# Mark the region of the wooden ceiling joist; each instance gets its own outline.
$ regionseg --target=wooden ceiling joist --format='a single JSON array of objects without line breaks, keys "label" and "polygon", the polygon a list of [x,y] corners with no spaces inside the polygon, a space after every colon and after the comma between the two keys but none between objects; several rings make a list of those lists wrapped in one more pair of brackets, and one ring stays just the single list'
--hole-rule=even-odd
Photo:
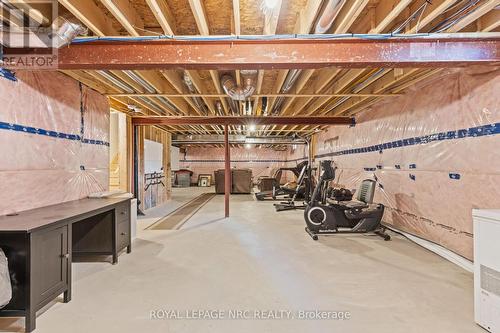
[{"label": "wooden ceiling joist", "polygon": [[96,35],[99,36],[111,36],[118,35],[118,32],[113,27],[111,21],[107,18],[93,1],[69,0],[59,0],[60,5],[61,4]]},{"label": "wooden ceiling joist", "polygon": [[487,0],[489,1],[482,2],[480,6],[476,9],[471,12],[471,13],[460,20],[446,31],[451,32],[457,32],[461,30],[481,17],[498,6],[500,6],[500,0]]},{"label": "wooden ceiling joist", "polygon": [[480,17],[479,22],[480,30],[484,32],[490,32],[500,27],[500,7],[499,9],[493,10],[486,14]]},{"label": "wooden ceiling joist", "polygon": [[127,0],[100,0],[104,5],[114,16],[126,30],[131,36],[138,36],[143,35],[144,29],[144,23],[129,1]]},{"label": "wooden ceiling joist", "polygon": [[254,125],[258,126],[263,125],[344,125],[355,125],[355,120],[350,117],[275,117],[271,116],[267,117],[243,116],[208,117],[175,117],[153,116],[139,116],[133,118],[132,123],[135,125],[217,125]]},{"label": "wooden ceiling joist", "polygon": [[[251,98],[254,104],[252,115],[263,116],[262,101],[266,97],[269,112],[278,96],[285,98],[280,108],[280,116],[354,115],[383,98],[396,96],[415,83],[431,77],[444,67],[476,64],[499,63],[499,36],[494,34],[485,39],[484,32],[498,32],[500,25],[500,0],[482,0],[445,30],[449,37],[459,37],[456,33],[474,33],[476,40],[448,39],[439,41],[438,48],[431,39],[417,41],[409,40],[404,46],[398,40],[364,40],[353,46],[325,47],[324,40],[312,41],[315,45],[301,46],[301,42],[295,40],[285,47],[286,41],[243,42],[239,41],[222,42],[212,49],[206,49],[204,43],[197,42],[191,49],[190,41],[182,41],[183,48],[175,48],[176,41],[168,42],[171,47],[170,51],[160,47],[156,49],[144,44],[134,46],[141,49],[134,54],[130,49],[133,45],[118,45],[110,42],[108,46],[93,44],[74,45],[60,50],[62,61],[61,71],[103,94],[107,94],[114,109],[135,116],[128,108],[129,103],[140,105],[145,115],[174,114],[163,98],[176,108],[175,113],[187,116],[201,116],[194,98],[199,98],[209,109],[209,115],[219,114],[218,107],[222,106],[223,114],[230,115],[228,97],[221,88],[219,70],[236,72],[236,80],[240,81],[239,71],[243,69],[258,69],[256,92]],[[208,36],[210,32],[239,35],[248,31],[273,35],[278,31],[285,34],[311,34],[327,2],[323,0],[277,0],[276,6],[270,9],[238,0],[227,0],[224,4],[216,0],[188,0],[183,2],[163,0],[58,0],[65,10],[89,29],[93,36],[142,36],[162,33],[166,35],[193,34]],[[465,5],[459,0],[348,0],[338,2],[341,6],[328,33],[344,33],[371,34],[388,33],[398,28],[405,34],[424,33],[433,31]],[[29,6],[37,11],[29,11],[31,21],[47,26],[52,18],[49,8],[32,5],[26,0],[16,0],[14,5],[18,7]],[[162,129],[177,133],[219,133],[218,125],[161,125]],[[290,128],[276,124],[265,128],[265,134],[313,133],[319,125],[294,125]],[[287,94],[279,94],[290,69],[303,69]],[[194,95],[188,91],[179,68],[186,70],[197,91]],[[390,57],[373,59],[368,45],[377,45]],[[156,89],[154,94],[124,70],[131,70]],[[7,16],[0,19],[10,26],[22,26],[22,22],[15,22],[15,17]],[[262,56],[272,49],[273,57],[282,59],[272,62]],[[225,55],[215,61],[206,61],[208,56]],[[145,54],[154,61],[145,64],[141,58]],[[362,62],[353,59],[348,56],[361,56]],[[124,86],[131,87],[134,92],[130,93]],[[97,70],[109,70],[106,75]],[[109,75],[124,83],[115,82]],[[331,42],[340,45],[346,41]],[[181,59],[174,63],[168,59]],[[393,59],[397,52],[400,59]]]},{"label": "wooden ceiling joist", "polygon": [[164,34],[169,35],[175,35],[175,30],[172,24],[173,20],[173,15],[165,0],[145,0],[163,30]]}]

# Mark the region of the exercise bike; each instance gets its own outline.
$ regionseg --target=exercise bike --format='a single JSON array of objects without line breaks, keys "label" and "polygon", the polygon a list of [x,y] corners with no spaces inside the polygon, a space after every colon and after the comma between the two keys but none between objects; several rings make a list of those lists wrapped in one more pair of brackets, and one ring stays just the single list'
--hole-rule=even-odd
[{"label": "exercise bike", "polygon": [[386,228],[380,224],[384,211],[384,205],[380,204],[374,204],[373,200],[376,184],[374,180],[367,179],[362,182],[360,188],[357,192],[356,201],[336,201],[323,195],[328,183],[335,179],[335,170],[332,166],[332,161],[325,160],[321,162],[321,175],[315,188],[310,200],[307,204],[304,214],[305,221],[307,226],[305,230],[311,236],[313,240],[318,240],[318,235],[324,235],[342,233],[373,233],[381,237],[386,241],[391,239],[389,235],[385,233]]}]

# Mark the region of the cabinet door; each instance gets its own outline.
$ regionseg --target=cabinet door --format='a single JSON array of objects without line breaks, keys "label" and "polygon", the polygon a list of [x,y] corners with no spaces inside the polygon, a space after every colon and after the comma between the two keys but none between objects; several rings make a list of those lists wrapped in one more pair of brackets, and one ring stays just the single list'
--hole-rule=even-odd
[{"label": "cabinet door", "polygon": [[67,289],[68,285],[68,272],[70,260],[70,256],[68,246],[68,226],[64,226],[54,229],[38,231],[32,235],[32,270],[31,275],[33,296],[35,305],[38,308],[44,305],[59,295]]}]

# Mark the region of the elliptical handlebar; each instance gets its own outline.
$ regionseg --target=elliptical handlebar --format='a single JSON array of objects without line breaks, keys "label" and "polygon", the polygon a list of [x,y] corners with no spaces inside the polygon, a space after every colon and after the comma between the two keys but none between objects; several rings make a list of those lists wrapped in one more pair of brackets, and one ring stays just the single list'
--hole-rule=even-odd
[{"label": "elliptical handlebar", "polygon": [[324,160],[320,162],[320,170],[321,174],[310,200],[310,204],[312,205],[321,198],[321,192],[324,183],[335,179],[335,170],[332,166],[333,161],[329,160]]}]

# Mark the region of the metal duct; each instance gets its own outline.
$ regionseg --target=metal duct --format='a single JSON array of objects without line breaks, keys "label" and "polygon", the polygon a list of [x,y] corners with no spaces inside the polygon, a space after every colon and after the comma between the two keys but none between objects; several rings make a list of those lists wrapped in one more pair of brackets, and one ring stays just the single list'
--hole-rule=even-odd
[{"label": "metal duct", "polygon": [[233,114],[236,115],[240,113],[239,107],[239,103],[236,101],[230,98],[229,101],[229,106]]},{"label": "metal duct", "polygon": [[[302,71],[302,70],[298,69],[294,69],[289,71],[287,75],[280,91],[283,95],[289,92],[297,80],[300,75]],[[281,110],[281,108],[286,98],[282,97],[278,97],[275,102],[272,109],[271,114],[274,116],[279,114]]]},{"label": "metal duct", "polygon": [[217,100],[215,104],[216,105],[217,115],[222,116],[226,115],[225,114],[224,110],[223,109],[222,103],[218,100]]},{"label": "metal duct", "polygon": [[12,48],[24,48],[28,46],[31,48],[60,48],[69,44],[78,36],[86,33],[87,29],[81,25],[76,23],[72,23],[61,17],[59,17],[52,23],[52,28],[50,32],[38,32],[28,28],[11,26],[7,29],[0,29],[1,41],[4,46]]},{"label": "metal duct", "polygon": [[[328,31],[332,25],[340,10],[344,4],[346,0],[329,0],[322,13],[318,19],[315,27],[314,34],[322,34]],[[302,72],[302,70],[298,69],[294,69],[289,71],[280,91],[280,93],[285,94],[289,92],[294,85],[297,80]],[[278,97],[275,102],[272,109],[271,114],[274,116],[279,115],[285,99],[284,97]]]},{"label": "metal duct", "polygon": [[243,82],[241,86],[237,86],[235,79],[229,74],[224,74],[221,78],[221,84],[225,92],[232,100],[239,101],[244,101],[253,95],[256,89],[256,77],[259,71],[255,70],[241,70],[240,73]]},{"label": "metal duct", "polygon": [[347,0],[330,0],[325,7],[324,11],[318,20],[315,29],[314,34],[324,34],[329,30],[338,14],[340,10],[346,1]]},{"label": "metal duct", "polygon": [[143,103],[147,105],[152,109],[159,113],[159,114],[163,114],[165,113],[163,109],[162,109],[156,104],[152,102],[152,101],[145,97],[140,96],[140,97],[137,98],[143,102]]},{"label": "metal duct", "polygon": [[[307,144],[307,141],[303,139],[296,139],[288,137],[281,136],[261,137],[249,137],[242,135],[229,135],[229,143],[234,144],[270,145],[303,145]],[[224,135],[178,135],[173,141],[172,139],[172,144],[180,145],[195,144],[224,144]]]},{"label": "metal duct", "polygon": [[102,76],[123,90],[127,93],[131,94],[135,93],[135,92],[134,88],[125,82],[120,79],[108,70],[98,70],[97,72]]},{"label": "metal duct", "polygon": [[167,99],[163,96],[160,96],[156,98],[158,99],[158,100],[175,114],[179,114],[182,112],[179,112],[178,108],[174,105]]},{"label": "metal duct", "polygon": [[143,79],[143,78],[133,71],[129,70],[125,70],[122,72],[134,81],[146,89],[146,90],[149,94],[153,94],[157,93],[157,92],[156,88],[151,85],[150,83]]},{"label": "metal duct", "polygon": [[[183,81],[186,87],[187,87],[190,94],[197,94],[198,92],[188,73],[184,71],[183,80]],[[206,107],[202,98],[198,97],[192,97],[191,99],[201,114],[206,115],[208,114]]]},{"label": "metal duct", "polygon": [[[135,72],[131,70],[125,70],[124,73],[126,75],[131,79],[142,87],[150,94],[154,94],[158,93],[157,89],[152,85]],[[158,96],[157,99],[160,104],[165,107],[169,110],[172,112],[170,113],[178,114],[180,113],[175,105],[174,105],[167,99],[163,96]],[[163,109],[162,112],[163,114]]]}]

